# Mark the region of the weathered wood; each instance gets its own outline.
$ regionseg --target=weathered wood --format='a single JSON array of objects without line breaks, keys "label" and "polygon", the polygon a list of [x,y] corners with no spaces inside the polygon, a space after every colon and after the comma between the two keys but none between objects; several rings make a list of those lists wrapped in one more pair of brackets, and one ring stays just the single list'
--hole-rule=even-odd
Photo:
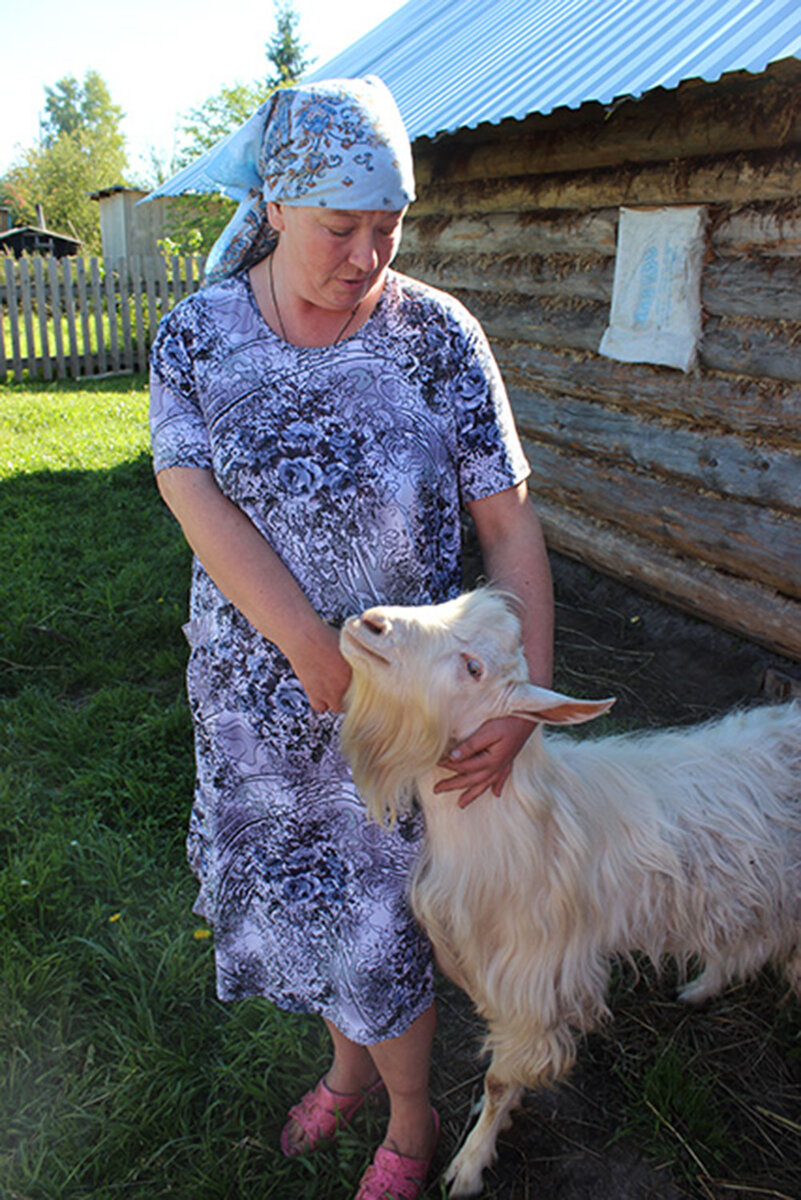
[{"label": "weathered wood", "polygon": [[[397,268],[414,277],[446,290],[513,292],[527,296],[581,297],[611,303],[615,259],[587,253],[579,257],[567,254],[535,255],[509,252],[502,254],[490,250],[480,253],[441,254],[435,244],[428,252],[404,253],[398,256]],[[758,313],[761,319],[801,320],[801,261],[764,258],[754,259],[722,259],[705,264],[702,282],[702,305],[710,315],[752,316]]]},{"label": "weathered wood", "polygon": [[744,159],[738,156],[718,157],[645,166],[629,165],[612,169],[561,174],[552,176],[515,176],[501,181],[478,181],[462,184],[430,184],[415,203],[415,217],[425,217],[446,212],[455,215],[507,212],[529,212],[540,209],[600,209],[623,205],[705,204],[747,205],[759,201],[794,201],[801,189],[801,162],[796,150],[786,152],[769,152]]},{"label": "weathered wood", "polygon": [[596,352],[608,321],[609,305],[577,298],[566,300],[556,297],[519,299],[513,295],[485,294],[453,288],[453,292],[480,321],[490,339],[529,341],[548,346],[555,346]]},{"label": "weathered wood", "polygon": [[62,315],[61,298],[57,260],[51,256],[48,261],[48,271],[50,287],[50,301],[52,316],[52,326],[54,335],[57,379],[62,379],[66,378],[66,365],[64,353],[63,336],[61,319]]},{"label": "weathered wood", "polygon": [[75,263],[79,312],[82,338],[82,358],[81,373],[85,376],[90,375],[92,370],[90,323],[90,314],[87,296],[86,265],[84,258],[76,258]]},{"label": "weathered wood", "polygon": [[7,308],[9,320],[13,378],[17,381],[22,381],[22,366],[19,323],[19,310],[13,260],[6,256],[4,266],[6,286]]},{"label": "weathered wood", "polygon": [[173,305],[178,303],[182,297],[181,285],[180,262],[177,256],[173,256],[171,260],[171,273],[172,287]]},{"label": "weathered wood", "polygon": [[619,209],[613,208],[587,213],[568,212],[554,213],[519,213],[504,211],[481,214],[418,216],[416,203],[405,220],[401,249],[401,255],[435,252],[443,255],[470,253],[513,254],[527,255],[542,254],[584,254],[615,255]]},{"label": "weathered wood", "polygon": [[540,497],[535,502],[550,547],[639,590],[783,655],[801,660],[801,604],[753,582],[735,578],[701,563],[679,558],[639,538],[552,504]]},{"label": "weathered wood", "polygon": [[669,481],[671,476],[685,485],[739,500],[748,500],[801,516],[801,448],[785,449],[765,445],[749,446],[736,436],[701,432],[676,425],[667,426],[630,411],[620,411],[582,400],[512,387],[509,392],[521,434],[547,442],[573,455],[598,459]]},{"label": "weathered wood", "polygon": [[97,347],[97,369],[102,375],[107,372],[107,359],[103,321],[103,307],[101,298],[100,281],[98,262],[97,257],[92,257],[90,261],[90,278],[92,309],[94,319],[95,335]]},{"label": "weathered wood", "polygon": [[[532,341],[542,345],[597,352],[608,319],[609,306],[583,298],[531,297],[524,298],[451,289],[481,321],[490,339]],[[798,323],[784,322],[781,329],[772,323],[742,318],[711,318],[705,323],[698,355],[703,366],[745,375],[797,382],[801,380],[801,327]]]},{"label": "weathered wood", "polygon": [[110,265],[106,265],[104,279],[105,304],[109,327],[109,352],[112,372],[120,371],[120,354],[115,281],[115,275]]},{"label": "weathered wood", "polygon": [[710,240],[713,248],[719,255],[735,255],[767,253],[773,256],[801,257],[801,206],[797,201],[768,208],[750,208],[735,212],[711,230]]},{"label": "weathered wood", "polygon": [[398,268],[413,277],[445,290],[475,291],[523,296],[557,296],[561,298],[581,297],[611,303],[614,259],[589,255],[579,261],[568,255],[535,256],[509,253],[501,256],[490,254],[468,254],[443,256],[416,254],[404,254],[398,257]]},{"label": "weathered wood", "polygon": [[[158,309],[155,265],[153,259],[149,258],[143,262],[147,305],[146,345],[148,346],[154,337],[159,318]],[[145,356],[144,365],[140,366],[140,370],[145,370],[147,366],[147,360]]]},{"label": "weathered wood", "polygon": [[[54,367],[59,378],[83,378],[95,374],[146,368],[150,341],[159,319],[184,292],[195,291],[204,260],[200,257],[174,261],[171,281],[164,260],[159,256],[146,267],[141,264],[105,264],[103,280],[99,260],[77,258],[60,260],[37,256],[19,261],[9,258],[0,267],[0,304],[6,308],[8,334],[0,347],[0,378],[6,378],[10,372],[19,381],[27,369],[29,376],[51,378]],[[135,316],[139,306],[139,332],[136,353],[133,352],[130,317],[132,308]],[[143,271],[147,296],[146,312],[141,297]],[[65,355],[62,315],[66,325],[68,359]],[[182,270],[186,270],[189,282],[184,286]],[[118,331],[119,319],[122,323],[122,347]],[[43,350],[37,353],[37,334]],[[138,301],[134,293],[140,288]]]},{"label": "weathered wood", "polygon": [[147,336],[142,295],[142,286],[141,266],[139,258],[133,258],[130,266],[133,283],[135,327],[136,337],[135,366],[139,372],[146,370],[147,355],[146,357]]},{"label": "weathered wood", "polygon": [[708,155],[711,146],[717,154],[744,153],[784,148],[801,140],[801,79],[782,81],[751,77],[732,90],[710,84],[648,96],[635,103],[618,105],[611,113],[598,105],[587,106],[582,117],[564,124],[535,115],[507,127],[501,136],[488,136],[485,128],[462,132],[459,138],[430,145],[420,140],[415,146],[415,164],[418,187],[426,188],[443,178],[459,183],[485,179],[501,179],[524,174],[541,175],[614,166],[639,162],[668,161]]},{"label": "weathered wood", "polygon": [[69,356],[71,373],[73,378],[77,378],[80,372],[80,365],[73,293],[71,262],[69,258],[64,258],[63,263],[63,290],[67,328],[67,335],[69,347]]},{"label": "weathered wood", "polygon": [[5,340],[4,326],[5,324],[3,310],[3,301],[0,297],[0,383],[4,383],[7,378],[7,366]]},{"label": "weathered wood", "polygon": [[700,352],[700,360],[703,366],[758,377],[763,377],[794,382],[801,381],[801,322],[788,320],[776,323],[745,317],[710,317],[705,323]]},{"label": "weathered wood", "polygon": [[26,346],[26,353],[25,362],[30,377],[34,376],[36,369],[36,351],[34,335],[33,313],[31,289],[31,273],[30,262],[27,258],[20,261],[20,296],[22,307]]},{"label": "weathered wood", "polygon": [[39,255],[33,259],[34,286],[41,350],[42,373],[45,380],[49,382],[52,378],[52,364],[50,354],[48,331],[46,293],[43,264],[43,260]]},{"label": "weathered wood", "polygon": [[761,319],[801,321],[801,260],[776,257],[761,257],[752,259],[736,258],[723,258],[707,263],[703,271],[701,296],[704,309],[714,315],[751,317],[758,314]]},{"label": "weathered wood", "polygon": [[120,299],[123,340],[122,355],[122,366],[131,371],[134,367],[131,319],[131,285],[127,264],[123,259],[119,264],[117,269],[120,282],[121,295]]},{"label": "weathered wood", "polygon": [[801,385],[706,372],[685,373],[642,364],[621,363],[589,352],[567,351],[528,342],[496,340],[493,348],[508,385],[531,390],[538,389],[577,396],[711,430],[738,433],[751,439],[766,437],[789,446],[801,446]]},{"label": "weathered wood", "polygon": [[634,534],[677,555],[701,561],[739,577],[760,582],[792,598],[801,598],[801,521],[746,502],[725,499],[593,459],[579,459],[546,443],[523,439],[533,465],[532,491],[553,503],[606,522],[621,531]]}]

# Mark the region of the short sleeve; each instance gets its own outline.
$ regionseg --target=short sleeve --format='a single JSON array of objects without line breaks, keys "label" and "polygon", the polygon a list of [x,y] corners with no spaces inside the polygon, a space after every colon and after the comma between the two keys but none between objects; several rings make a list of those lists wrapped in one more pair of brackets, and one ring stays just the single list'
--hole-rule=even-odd
[{"label": "short sleeve", "polygon": [[478,322],[465,311],[461,326],[462,346],[451,383],[456,416],[459,484],[462,503],[482,499],[519,484],[530,475],[530,465],[522,448],[504,383],[486,337]]},{"label": "short sleeve", "polygon": [[190,346],[195,342],[189,312],[182,304],[161,321],[153,346],[150,358],[150,428],[154,472],[177,466],[211,469],[212,461],[209,434],[197,391]]}]

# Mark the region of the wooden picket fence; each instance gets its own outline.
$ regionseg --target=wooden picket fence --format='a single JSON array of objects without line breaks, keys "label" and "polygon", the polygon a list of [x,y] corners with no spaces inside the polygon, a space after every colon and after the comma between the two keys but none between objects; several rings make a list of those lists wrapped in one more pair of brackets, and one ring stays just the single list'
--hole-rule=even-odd
[{"label": "wooden picket fence", "polygon": [[0,381],[46,380],[89,377],[146,370],[150,346],[161,316],[200,285],[204,260],[200,256],[135,258],[112,264],[97,258],[56,258],[33,255],[16,260],[10,257],[0,258]]}]

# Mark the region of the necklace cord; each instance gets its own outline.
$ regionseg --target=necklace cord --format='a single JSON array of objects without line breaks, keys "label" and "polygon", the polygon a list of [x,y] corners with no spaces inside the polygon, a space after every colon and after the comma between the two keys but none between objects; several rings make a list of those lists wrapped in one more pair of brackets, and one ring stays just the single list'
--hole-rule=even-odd
[{"label": "necklace cord", "polygon": [[[283,340],[288,343],[289,341],[278,302],[274,283],[273,258],[272,252],[268,258],[268,272],[271,297]],[[331,345],[337,345],[354,319],[361,303],[361,299],[353,309]]]}]

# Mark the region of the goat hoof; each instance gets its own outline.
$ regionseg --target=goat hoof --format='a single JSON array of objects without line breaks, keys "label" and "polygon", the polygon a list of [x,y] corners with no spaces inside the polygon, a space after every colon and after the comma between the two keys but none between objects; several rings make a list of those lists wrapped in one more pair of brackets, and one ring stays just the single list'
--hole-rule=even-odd
[{"label": "goat hoof", "polygon": [[482,1190],[482,1169],[460,1162],[461,1155],[457,1155],[444,1174],[444,1181],[449,1187],[448,1195],[455,1198],[479,1195]]}]

